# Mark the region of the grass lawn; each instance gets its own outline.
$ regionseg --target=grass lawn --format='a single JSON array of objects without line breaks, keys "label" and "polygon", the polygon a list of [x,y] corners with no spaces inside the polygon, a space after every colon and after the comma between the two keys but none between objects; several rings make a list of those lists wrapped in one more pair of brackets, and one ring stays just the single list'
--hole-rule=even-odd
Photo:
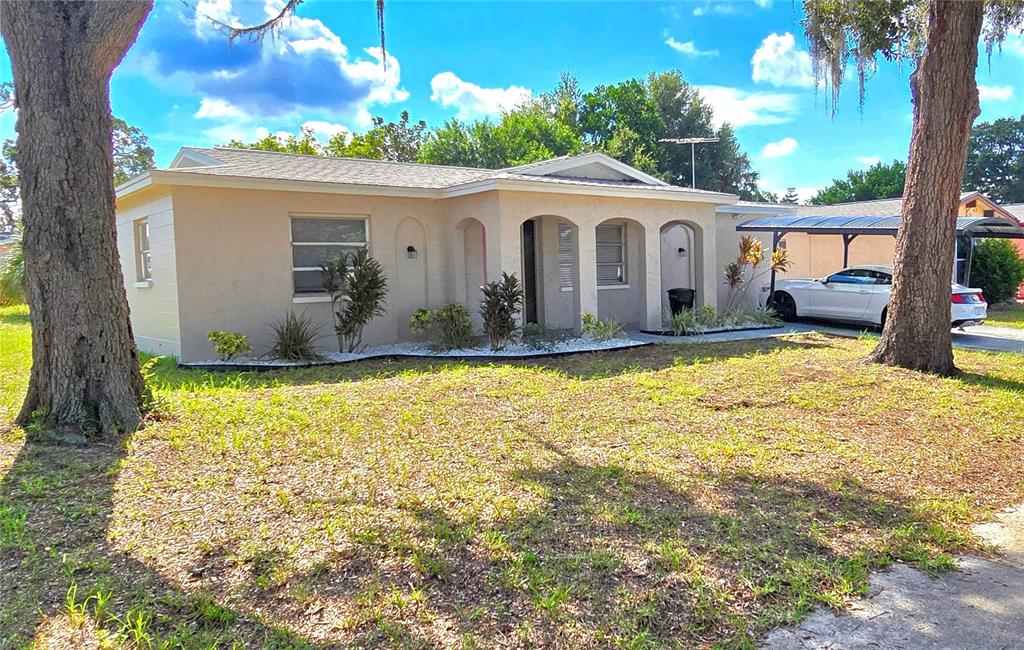
[{"label": "grass lawn", "polygon": [[146,428],[123,443],[78,448],[28,440],[33,435],[10,424],[27,380],[29,335],[25,312],[5,310],[0,322],[0,647],[278,648],[391,647],[751,647],[772,626],[796,620],[818,605],[840,607],[865,591],[868,569],[899,560],[936,572],[950,566],[952,554],[977,547],[968,525],[1024,495],[1024,441],[1021,427],[1024,357],[957,351],[962,378],[944,379],[861,363],[870,341],[812,336],[722,345],[661,346],[541,362],[479,363],[369,362],[335,368],[261,374],[207,374],[158,364],[151,379],[159,407]]},{"label": "grass lawn", "polygon": [[988,312],[986,324],[997,326],[1018,328],[1024,330],[1024,304],[1015,303],[1007,305],[990,306]]}]

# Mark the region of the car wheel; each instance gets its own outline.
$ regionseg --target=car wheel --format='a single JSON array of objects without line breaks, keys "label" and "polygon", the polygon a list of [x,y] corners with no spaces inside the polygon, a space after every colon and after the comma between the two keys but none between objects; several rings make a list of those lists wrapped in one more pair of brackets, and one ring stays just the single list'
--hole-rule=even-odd
[{"label": "car wheel", "polygon": [[879,324],[880,329],[884,329],[886,323],[887,315],[887,307],[882,310],[880,317],[880,326]]},{"label": "car wheel", "polygon": [[784,292],[779,292],[773,297],[772,304],[773,308],[781,319],[786,322],[790,322],[796,320],[797,316],[797,310],[795,302],[789,294]]}]

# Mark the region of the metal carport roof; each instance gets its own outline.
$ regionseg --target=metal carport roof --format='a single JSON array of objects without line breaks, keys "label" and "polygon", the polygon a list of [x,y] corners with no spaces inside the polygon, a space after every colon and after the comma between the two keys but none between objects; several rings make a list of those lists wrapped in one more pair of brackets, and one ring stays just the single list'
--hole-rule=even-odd
[{"label": "metal carport roof", "polygon": [[[737,225],[736,230],[742,232],[772,232],[782,234],[791,232],[826,235],[896,235],[901,220],[900,216],[766,216],[752,219]],[[977,216],[957,217],[957,233],[980,238],[1024,238],[1024,227],[1005,218]]]}]

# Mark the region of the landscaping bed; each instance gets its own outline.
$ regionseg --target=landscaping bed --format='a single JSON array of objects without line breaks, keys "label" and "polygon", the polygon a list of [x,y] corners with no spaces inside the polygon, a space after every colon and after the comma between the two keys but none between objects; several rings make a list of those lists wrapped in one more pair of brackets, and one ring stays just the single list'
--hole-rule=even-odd
[{"label": "landscaping bed", "polygon": [[275,370],[279,369],[338,365],[367,360],[436,359],[483,361],[492,360],[508,360],[553,357],[593,352],[630,349],[645,346],[651,343],[627,338],[600,340],[573,338],[555,341],[539,346],[518,343],[507,345],[504,349],[495,351],[485,347],[462,348],[447,350],[440,349],[424,344],[398,344],[372,347],[357,353],[324,352],[317,358],[305,360],[277,359],[273,358],[237,358],[229,360],[212,359],[178,364],[182,369],[195,369],[216,371]]},{"label": "landscaping bed", "polygon": [[671,329],[653,330],[640,330],[645,334],[670,337],[691,336],[697,337],[707,335],[720,333],[749,331],[760,330],[779,330],[783,329],[783,325],[749,325],[730,327],[721,327],[711,328],[699,331],[677,333]]}]

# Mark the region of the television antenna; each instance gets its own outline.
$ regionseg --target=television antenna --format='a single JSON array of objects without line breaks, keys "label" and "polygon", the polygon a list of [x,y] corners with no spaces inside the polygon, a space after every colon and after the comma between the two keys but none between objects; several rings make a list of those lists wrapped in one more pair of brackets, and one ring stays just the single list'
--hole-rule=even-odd
[{"label": "television antenna", "polygon": [[689,144],[691,147],[691,188],[696,190],[695,175],[695,145],[703,143],[716,143],[721,140],[717,137],[691,137],[689,138],[663,138],[658,140],[659,142],[677,144]]}]

